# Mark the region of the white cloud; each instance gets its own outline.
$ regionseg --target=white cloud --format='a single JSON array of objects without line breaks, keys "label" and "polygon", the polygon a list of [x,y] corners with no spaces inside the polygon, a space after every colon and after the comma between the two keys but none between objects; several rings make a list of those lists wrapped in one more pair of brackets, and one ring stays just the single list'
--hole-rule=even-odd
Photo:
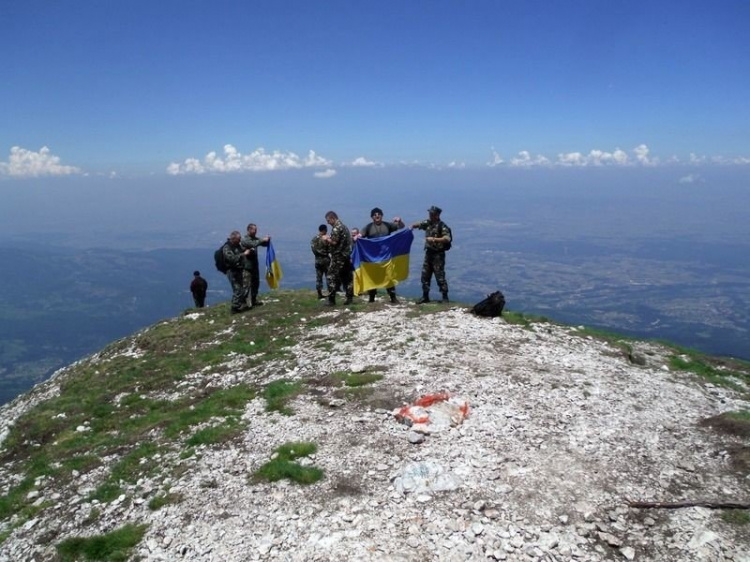
[{"label": "white cloud", "polygon": [[750,164],[750,158],[744,157],[737,157],[731,158],[723,156],[715,156],[710,159],[711,163],[719,165],[745,165]]},{"label": "white cloud", "polygon": [[562,153],[558,155],[556,165],[567,166],[627,166],[637,163],[643,165],[654,165],[658,164],[658,159],[649,157],[650,149],[644,144],[642,144],[632,150],[636,159],[631,159],[626,152],[619,148],[617,148],[612,152],[594,149],[585,155],[580,152]]},{"label": "white cloud", "polygon": [[636,156],[637,161],[642,164],[647,166],[654,165],[658,164],[658,159],[653,159],[649,157],[650,149],[644,144],[642,144],[633,149]]},{"label": "white cloud", "polygon": [[487,161],[487,166],[491,167],[495,167],[499,165],[504,163],[504,161],[500,154],[496,152],[497,151],[493,148],[495,147],[491,148],[492,154],[492,158],[488,163]]},{"label": "white cloud", "polygon": [[459,162],[453,161],[449,163],[447,167],[451,169],[464,169],[466,166],[464,162]]},{"label": "white cloud", "polygon": [[202,161],[195,158],[188,158],[181,164],[172,162],[167,167],[166,172],[171,175],[190,174],[270,171],[331,166],[332,162],[318,155],[311,149],[304,159],[292,152],[284,152],[276,151],[268,153],[261,147],[250,153],[243,155],[232,144],[226,144],[223,149],[223,155],[219,156],[215,151],[209,152]]},{"label": "white cloud", "polygon": [[345,164],[352,167],[381,167],[382,163],[377,162],[368,160],[364,157],[358,157],[350,163]]},{"label": "white cloud", "polygon": [[690,184],[698,182],[703,182],[704,180],[700,175],[692,173],[680,178],[678,181],[681,184]]},{"label": "white cloud", "polygon": [[518,155],[510,160],[509,165],[515,167],[525,167],[544,166],[548,166],[550,163],[549,159],[541,155],[532,156],[529,151],[523,150],[518,153]]},{"label": "white cloud", "polygon": [[6,175],[18,177],[58,176],[65,175],[78,174],[82,172],[79,168],[60,164],[60,158],[50,153],[49,148],[44,146],[37,152],[15,146],[11,148],[8,163],[0,162],[0,175]]},{"label": "white cloud", "polygon": [[337,174],[336,170],[330,168],[323,171],[319,171],[314,173],[314,177],[319,178],[329,178],[334,176]]},{"label": "white cloud", "polygon": [[586,166],[586,159],[581,152],[574,152],[572,153],[558,154],[557,164],[564,166]]}]

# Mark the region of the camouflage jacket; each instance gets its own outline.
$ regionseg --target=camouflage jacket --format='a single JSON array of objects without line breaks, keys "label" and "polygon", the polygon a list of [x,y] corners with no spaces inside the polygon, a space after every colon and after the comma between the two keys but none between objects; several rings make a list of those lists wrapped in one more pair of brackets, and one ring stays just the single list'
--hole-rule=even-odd
[{"label": "camouflage jacket", "polygon": [[[424,220],[419,224],[418,228],[425,231],[425,237],[441,238],[447,236],[450,241],[452,241],[452,233],[449,227],[442,221],[433,222],[429,220]],[[441,242],[429,242],[425,241],[425,251],[444,251],[444,247],[445,243]]]},{"label": "camouflage jacket", "polygon": [[311,250],[315,257],[315,263],[324,263],[330,261],[329,248],[328,244],[320,237],[316,235],[311,241]]},{"label": "camouflage jacket", "polygon": [[340,220],[336,220],[335,224],[333,225],[330,237],[332,242],[329,246],[332,258],[335,256],[341,256],[348,259],[350,256],[352,251],[353,243],[350,230]]},{"label": "camouflage jacket", "polygon": [[246,256],[243,265],[245,270],[257,270],[259,266],[257,248],[260,246],[268,246],[268,243],[255,236],[253,237],[246,235],[241,239],[241,247],[243,250],[250,249],[251,251],[250,255]]},{"label": "camouflage jacket", "polygon": [[233,270],[240,270],[243,268],[245,261],[243,253],[244,251],[241,245],[233,246],[228,240],[222,248],[225,263],[230,271]]}]

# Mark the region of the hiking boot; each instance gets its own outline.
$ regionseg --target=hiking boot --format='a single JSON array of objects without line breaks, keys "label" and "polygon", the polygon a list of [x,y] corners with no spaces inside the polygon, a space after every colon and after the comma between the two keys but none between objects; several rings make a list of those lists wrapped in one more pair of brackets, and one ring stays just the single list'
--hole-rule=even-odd
[{"label": "hiking boot", "polygon": [[370,303],[374,303],[375,301],[375,294],[370,294],[369,297],[368,302]]},{"label": "hiking boot", "polygon": [[422,304],[429,303],[430,301],[429,294],[424,292],[422,298],[417,301],[417,304]]},{"label": "hiking boot", "polygon": [[319,300],[325,298],[323,294],[321,289],[318,289],[317,291],[317,295]]},{"label": "hiking boot", "polygon": [[398,304],[400,302],[396,296],[395,294],[390,294],[390,303],[394,304]]},{"label": "hiking boot", "polygon": [[262,306],[265,304],[263,301],[261,301],[257,300],[253,302],[253,307]]},{"label": "hiking boot", "polygon": [[352,304],[353,302],[353,296],[347,295],[345,300],[344,303],[345,305]]},{"label": "hiking boot", "polygon": [[447,292],[443,292],[442,294],[442,298],[441,303],[449,303],[448,293]]}]

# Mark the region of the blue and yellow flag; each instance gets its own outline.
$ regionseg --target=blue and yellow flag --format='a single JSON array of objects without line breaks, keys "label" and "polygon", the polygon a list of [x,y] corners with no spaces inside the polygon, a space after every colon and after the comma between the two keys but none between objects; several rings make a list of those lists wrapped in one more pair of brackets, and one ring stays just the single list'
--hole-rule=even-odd
[{"label": "blue and yellow flag", "polygon": [[279,283],[283,277],[283,273],[280,265],[276,257],[274,249],[270,240],[266,252],[266,271],[265,278],[270,289],[276,289],[279,287]]},{"label": "blue and yellow flag", "polygon": [[361,238],[357,240],[352,255],[352,261],[354,272],[354,288],[355,294],[361,294],[371,289],[391,287],[408,278],[409,268],[409,254],[414,235],[409,228],[397,231],[389,236],[372,239]]}]

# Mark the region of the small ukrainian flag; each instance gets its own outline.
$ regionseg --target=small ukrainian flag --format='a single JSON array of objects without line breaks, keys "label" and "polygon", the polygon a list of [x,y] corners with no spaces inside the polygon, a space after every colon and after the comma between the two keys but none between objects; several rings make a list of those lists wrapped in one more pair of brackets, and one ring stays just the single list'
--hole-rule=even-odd
[{"label": "small ukrainian flag", "polygon": [[276,257],[275,251],[271,242],[269,242],[266,253],[266,271],[265,278],[270,289],[276,289],[279,287],[279,283],[283,277],[283,273],[280,265]]}]

